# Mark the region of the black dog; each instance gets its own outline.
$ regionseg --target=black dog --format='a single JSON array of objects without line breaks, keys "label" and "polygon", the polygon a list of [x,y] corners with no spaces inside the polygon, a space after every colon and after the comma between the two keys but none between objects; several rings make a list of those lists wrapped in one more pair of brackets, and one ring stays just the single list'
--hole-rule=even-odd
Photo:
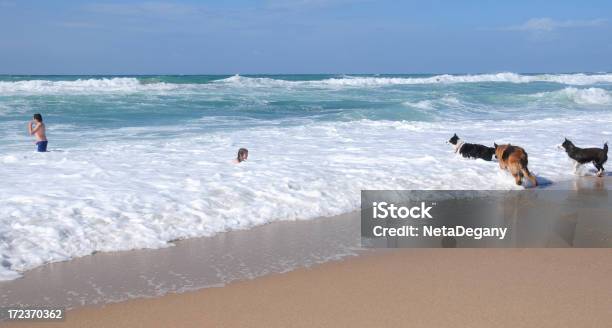
[{"label": "black dog", "polygon": [[464,157],[469,158],[479,158],[487,161],[491,161],[495,153],[495,148],[477,144],[466,143],[459,138],[455,133],[452,138],[448,142],[454,146],[455,152],[460,154]]},{"label": "black dog", "polygon": [[565,150],[569,157],[575,161],[574,169],[576,173],[579,166],[588,162],[592,162],[595,167],[598,171],[597,176],[601,177],[603,175],[604,169],[603,165],[607,160],[608,147],[607,142],[604,145],[603,149],[595,148],[581,148],[577,147],[569,140],[566,137],[565,140],[561,145]]}]

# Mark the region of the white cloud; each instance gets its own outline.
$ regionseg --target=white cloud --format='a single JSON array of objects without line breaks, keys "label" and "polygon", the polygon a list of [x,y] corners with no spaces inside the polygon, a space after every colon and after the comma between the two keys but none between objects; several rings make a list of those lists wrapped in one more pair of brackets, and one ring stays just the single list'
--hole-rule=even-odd
[{"label": "white cloud", "polygon": [[544,32],[551,32],[560,29],[574,28],[595,27],[604,25],[607,21],[604,19],[580,20],[568,20],[560,21],[545,17],[543,18],[532,18],[522,24],[503,28],[503,30],[514,31],[537,32],[541,33]]}]

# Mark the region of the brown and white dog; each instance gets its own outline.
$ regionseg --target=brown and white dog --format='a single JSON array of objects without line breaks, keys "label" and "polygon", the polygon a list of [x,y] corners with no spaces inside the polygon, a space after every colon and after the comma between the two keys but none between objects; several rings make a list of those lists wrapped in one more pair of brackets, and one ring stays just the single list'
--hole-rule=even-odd
[{"label": "brown and white dog", "polygon": [[508,170],[513,176],[517,185],[522,185],[523,181],[523,177],[527,177],[531,182],[533,186],[537,186],[537,179],[529,171],[527,166],[528,164],[528,156],[524,149],[518,146],[508,144],[500,145],[494,144],[495,150],[495,155],[498,160],[500,168],[503,170]]}]

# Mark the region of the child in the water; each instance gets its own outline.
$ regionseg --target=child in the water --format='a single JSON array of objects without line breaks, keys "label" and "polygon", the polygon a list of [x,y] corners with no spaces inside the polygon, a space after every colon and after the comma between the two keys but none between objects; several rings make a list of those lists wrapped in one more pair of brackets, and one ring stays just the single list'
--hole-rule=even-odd
[{"label": "child in the water", "polygon": [[37,147],[37,152],[47,152],[47,147],[48,141],[46,135],[46,127],[44,123],[43,124],[43,119],[41,114],[38,113],[33,115],[33,120],[28,123],[28,131],[29,135],[34,135],[36,139],[35,143]]},{"label": "child in the water", "polygon": [[237,157],[234,161],[235,164],[237,164],[247,160],[248,158],[248,149],[244,148],[241,148],[238,150]]}]

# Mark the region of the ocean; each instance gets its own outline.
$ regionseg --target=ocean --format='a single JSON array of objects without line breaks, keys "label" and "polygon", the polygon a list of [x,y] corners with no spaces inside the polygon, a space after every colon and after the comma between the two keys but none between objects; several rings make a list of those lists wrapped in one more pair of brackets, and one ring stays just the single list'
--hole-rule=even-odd
[{"label": "ocean", "polygon": [[[529,167],[544,187],[574,177],[571,160],[557,147],[566,136],[580,146],[600,146],[612,136],[612,73],[530,74],[500,73],[464,75],[305,75],[217,76],[0,76],[0,280],[13,280],[28,270],[49,262],[68,260],[98,252],[167,247],[173,240],[213,235],[230,230],[246,229],[278,220],[303,220],[349,212],[359,207],[361,189],[518,189],[509,173],[501,172],[495,162],[463,159],[455,155],[446,141],[456,132],[464,141],[488,145],[510,143],[524,147],[529,155]],[[49,153],[36,153],[32,138],[26,134],[26,124],[36,112],[41,113],[47,125]],[[237,165],[231,164],[239,147],[249,148],[249,161]],[[580,174],[592,175],[594,169],[585,165]]]}]

